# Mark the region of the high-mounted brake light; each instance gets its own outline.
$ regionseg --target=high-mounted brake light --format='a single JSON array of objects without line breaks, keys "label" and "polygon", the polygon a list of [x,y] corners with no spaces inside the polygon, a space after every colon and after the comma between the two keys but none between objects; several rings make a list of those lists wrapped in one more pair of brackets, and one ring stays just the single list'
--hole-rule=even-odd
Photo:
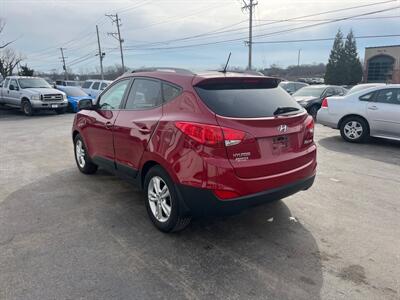
[{"label": "high-mounted brake light", "polygon": [[328,99],[326,98],[324,98],[321,105],[321,108],[328,108]]},{"label": "high-mounted brake light", "polygon": [[304,145],[306,145],[311,144],[314,140],[314,121],[312,117],[308,117],[310,118],[307,121],[307,123],[305,128]]},{"label": "high-mounted brake light", "polygon": [[245,133],[241,131],[229,128],[206,124],[190,122],[175,122],[176,127],[189,137],[202,144],[209,145],[215,145],[222,144],[224,141],[225,146],[231,146],[239,144],[245,138]]}]

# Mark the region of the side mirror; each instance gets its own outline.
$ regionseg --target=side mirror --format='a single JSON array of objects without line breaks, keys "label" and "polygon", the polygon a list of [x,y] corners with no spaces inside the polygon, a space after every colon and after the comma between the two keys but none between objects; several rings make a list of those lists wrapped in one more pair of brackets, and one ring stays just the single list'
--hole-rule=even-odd
[{"label": "side mirror", "polygon": [[78,109],[81,110],[92,110],[96,107],[93,104],[91,99],[83,99],[78,102]]},{"label": "side mirror", "polygon": [[9,87],[9,90],[15,90],[15,87],[12,83]]}]

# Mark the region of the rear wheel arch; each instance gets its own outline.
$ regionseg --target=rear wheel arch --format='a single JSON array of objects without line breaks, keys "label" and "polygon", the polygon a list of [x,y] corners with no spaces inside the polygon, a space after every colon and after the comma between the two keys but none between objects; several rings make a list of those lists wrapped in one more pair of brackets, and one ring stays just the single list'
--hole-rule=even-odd
[{"label": "rear wheel arch", "polygon": [[350,117],[355,117],[363,119],[366,123],[368,127],[369,132],[370,131],[370,127],[369,123],[366,118],[358,114],[350,114],[343,116],[339,121],[337,127],[338,128],[340,129],[342,125],[343,122],[347,119],[352,118]]},{"label": "rear wheel arch", "polygon": [[143,165],[143,166],[140,173],[141,179],[140,183],[142,190],[144,187],[144,182],[146,175],[151,168],[157,165],[161,165],[157,162],[152,160],[148,161]]},{"label": "rear wheel arch", "polygon": [[72,136],[73,141],[74,141],[76,136],[79,134],[80,134],[78,130],[74,130]]}]

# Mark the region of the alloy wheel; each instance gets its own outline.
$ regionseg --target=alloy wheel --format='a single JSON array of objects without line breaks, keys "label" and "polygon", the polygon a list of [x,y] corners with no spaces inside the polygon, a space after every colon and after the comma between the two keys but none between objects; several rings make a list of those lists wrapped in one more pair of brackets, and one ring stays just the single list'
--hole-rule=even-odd
[{"label": "alloy wheel", "polygon": [[349,121],[344,127],[344,133],[348,139],[354,140],[358,139],[362,136],[363,132],[363,129],[362,124],[357,121]]},{"label": "alloy wheel", "polygon": [[148,199],[151,211],[153,215],[158,221],[163,223],[168,221],[171,214],[172,205],[170,192],[167,185],[163,179],[159,176],[155,176],[151,178],[148,187]]},{"label": "alloy wheel", "polygon": [[85,166],[86,161],[85,160],[85,152],[82,141],[80,140],[79,139],[76,143],[75,154],[76,152],[76,157],[78,164],[80,168],[84,168]]}]

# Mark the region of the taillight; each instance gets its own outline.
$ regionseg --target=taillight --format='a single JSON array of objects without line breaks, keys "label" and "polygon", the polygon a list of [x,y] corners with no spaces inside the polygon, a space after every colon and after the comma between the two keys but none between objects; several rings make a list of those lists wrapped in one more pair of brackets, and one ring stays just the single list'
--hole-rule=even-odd
[{"label": "taillight", "polygon": [[244,132],[229,128],[222,127],[213,125],[189,122],[175,122],[176,127],[189,137],[202,144],[209,145],[215,145],[222,144],[223,141],[226,146],[230,146],[239,144],[243,140],[245,136]]},{"label": "taillight", "polygon": [[240,194],[237,193],[233,191],[225,190],[213,190],[213,192],[219,199],[224,200],[240,197]]},{"label": "taillight", "polygon": [[314,139],[314,121],[312,117],[309,117],[306,122],[304,140],[304,145],[307,145],[312,143]]},{"label": "taillight", "polygon": [[239,144],[244,139],[245,135],[245,133],[241,131],[223,127],[222,128],[225,144],[225,146],[231,146]]},{"label": "taillight", "polygon": [[326,98],[324,98],[321,105],[321,108],[328,108],[328,99]]}]

